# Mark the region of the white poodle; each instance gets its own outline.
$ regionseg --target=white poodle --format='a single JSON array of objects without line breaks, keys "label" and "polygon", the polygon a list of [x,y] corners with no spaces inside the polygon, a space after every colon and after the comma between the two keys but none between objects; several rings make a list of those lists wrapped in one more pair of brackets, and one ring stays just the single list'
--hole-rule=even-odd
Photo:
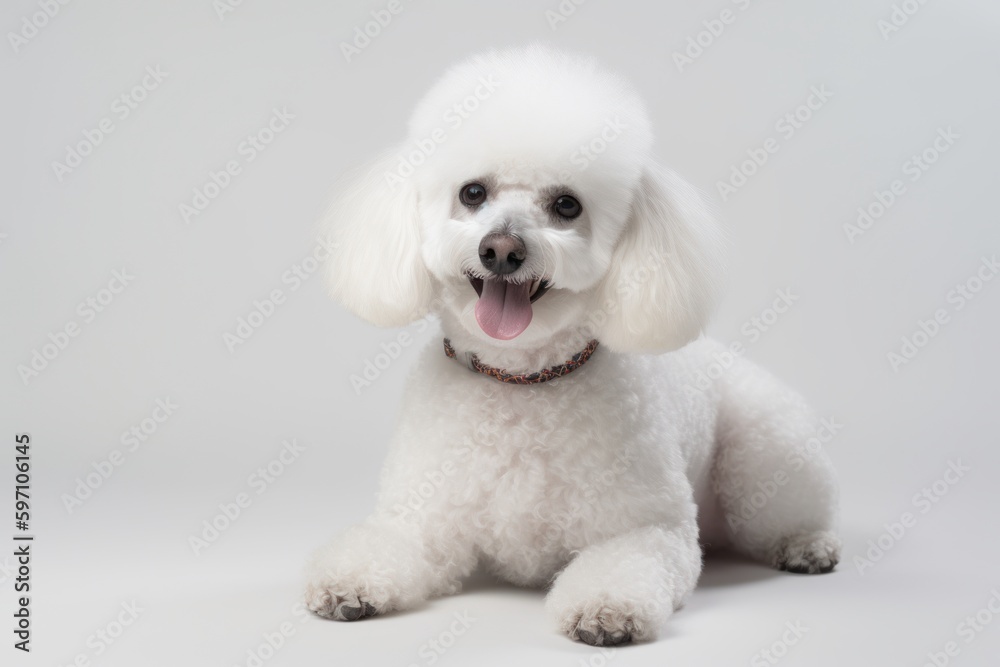
[{"label": "white poodle", "polygon": [[408,385],[374,513],[317,553],[308,571],[307,606],[322,616],[345,621],[412,607],[432,596],[455,593],[477,564],[520,586],[549,586],[546,610],[566,635],[597,646],[653,638],[694,589],[702,567],[702,547],[728,546],[779,569],[805,573],[828,572],[838,561],[835,477],[824,453],[806,445],[816,432],[814,416],[798,395],[726,347],[697,338],[713,305],[720,269],[720,233],[697,191],[653,159],[650,120],[633,87],[590,60],[537,46],[486,53],[449,70],[421,101],[410,122],[408,139],[341,184],[324,223],[335,247],[327,264],[331,294],[359,317],[381,326],[401,326],[432,313],[440,318],[445,340],[423,351]]}]

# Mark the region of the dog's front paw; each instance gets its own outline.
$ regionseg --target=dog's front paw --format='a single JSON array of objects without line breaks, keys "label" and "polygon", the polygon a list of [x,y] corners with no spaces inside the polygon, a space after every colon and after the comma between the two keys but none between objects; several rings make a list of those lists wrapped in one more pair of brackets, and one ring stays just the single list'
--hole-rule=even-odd
[{"label": "dog's front paw", "polygon": [[349,528],[341,537],[315,553],[306,571],[305,602],[309,609],[322,617],[345,621],[351,621],[412,607],[424,600],[435,581],[435,571],[422,556],[422,547],[418,536],[397,526],[370,522]]},{"label": "dog's front paw", "polygon": [[613,646],[630,642],[637,631],[636,621],[631,614],[624,610],[610,606],[606,606],[579,616],[566,630],[569,637],[593,646]]},{"label": "dog's front paw", "polygon": [[620,596],[603,592],[587,595],[580,591],[568,591],[564,588],[560,590],[553,589],[547,602],[547,609],[563,633],[570,638],[594,646],[612,646],[633,642],[647,641],[655,638],[657,630],[669,613],[662,603],[654,597],[643,599],[625,594]]},{"label": "dog's front paw", "polygon": [[834,533],[827,531],[822,531],[795,535],[784,539],[779,542],[772,557],[772,564],[776,569],[803,574],[820,574],[832,571],[838,562],[840,555],[841,543]]},{"label": "dog's front paw", "polygon": [[310,582],[306,587],[305,601],[308,608],[315,613],[325,618],[343,621],[354,621],[380,613],[380,608],[365,593],[356,591],[348,593],[349,587],[338,586],[328,582]]}]

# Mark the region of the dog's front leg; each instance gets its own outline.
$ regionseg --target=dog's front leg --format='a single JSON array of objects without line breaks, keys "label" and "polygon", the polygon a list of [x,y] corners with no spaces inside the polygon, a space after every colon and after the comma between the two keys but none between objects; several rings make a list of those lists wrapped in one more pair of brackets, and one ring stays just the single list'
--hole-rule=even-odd
[{"label": "dog's front leg", "polygon": [[546,610],[569,637],[594,645],[614,645],[633,640],[640,641],[654,638],[674,610],[680,606],[695,586],[701,570],[701,552],[697,539],[697,527],[691,521],[674,527],[650,526],[639,528],[585,548],[558,576],[546,600]]},{"label": "dog's front leg", "polygon": [[458,577],[475,564],[455,554],[450,562],[441,563],[439,549],[435,548],[424,524],[404,521],[392,515],[376,515],[349,529],[332,543],[315,554],[307,571],[306,604],[314,612],[327,618],[350,621],[391,611],[411,608],[432,596],[455,592],[460,588]]}]

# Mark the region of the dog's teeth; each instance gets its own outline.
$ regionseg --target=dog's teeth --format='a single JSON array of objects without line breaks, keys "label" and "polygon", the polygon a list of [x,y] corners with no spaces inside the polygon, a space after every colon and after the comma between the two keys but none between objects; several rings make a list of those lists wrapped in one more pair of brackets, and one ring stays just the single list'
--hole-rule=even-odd
[{"label": "dog's teeth", "polygon": [[537,291],[540,285],[541,281],[540,279],[535,279],[532,283],[529,296],[533,296]]}]

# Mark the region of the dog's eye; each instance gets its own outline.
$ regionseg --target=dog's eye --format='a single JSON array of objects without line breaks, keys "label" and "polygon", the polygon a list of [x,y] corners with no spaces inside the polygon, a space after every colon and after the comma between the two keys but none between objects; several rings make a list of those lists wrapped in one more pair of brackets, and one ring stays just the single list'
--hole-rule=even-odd
[{"label": "dog's eye", "polygon": [[582,207],[578,200],[568,195],[564,195],[557,198],[553,205],[554,211],[560,216],[567,219],[572,219],[578,217],[582,211]]},{"label": "dog's eye", "polygon": [[485,187],[478,183],[472,183],[464,186],[460,192],[460,200],[464,205],[472,207],[478,206],[484,202],[486,198],[486,191]]}]

